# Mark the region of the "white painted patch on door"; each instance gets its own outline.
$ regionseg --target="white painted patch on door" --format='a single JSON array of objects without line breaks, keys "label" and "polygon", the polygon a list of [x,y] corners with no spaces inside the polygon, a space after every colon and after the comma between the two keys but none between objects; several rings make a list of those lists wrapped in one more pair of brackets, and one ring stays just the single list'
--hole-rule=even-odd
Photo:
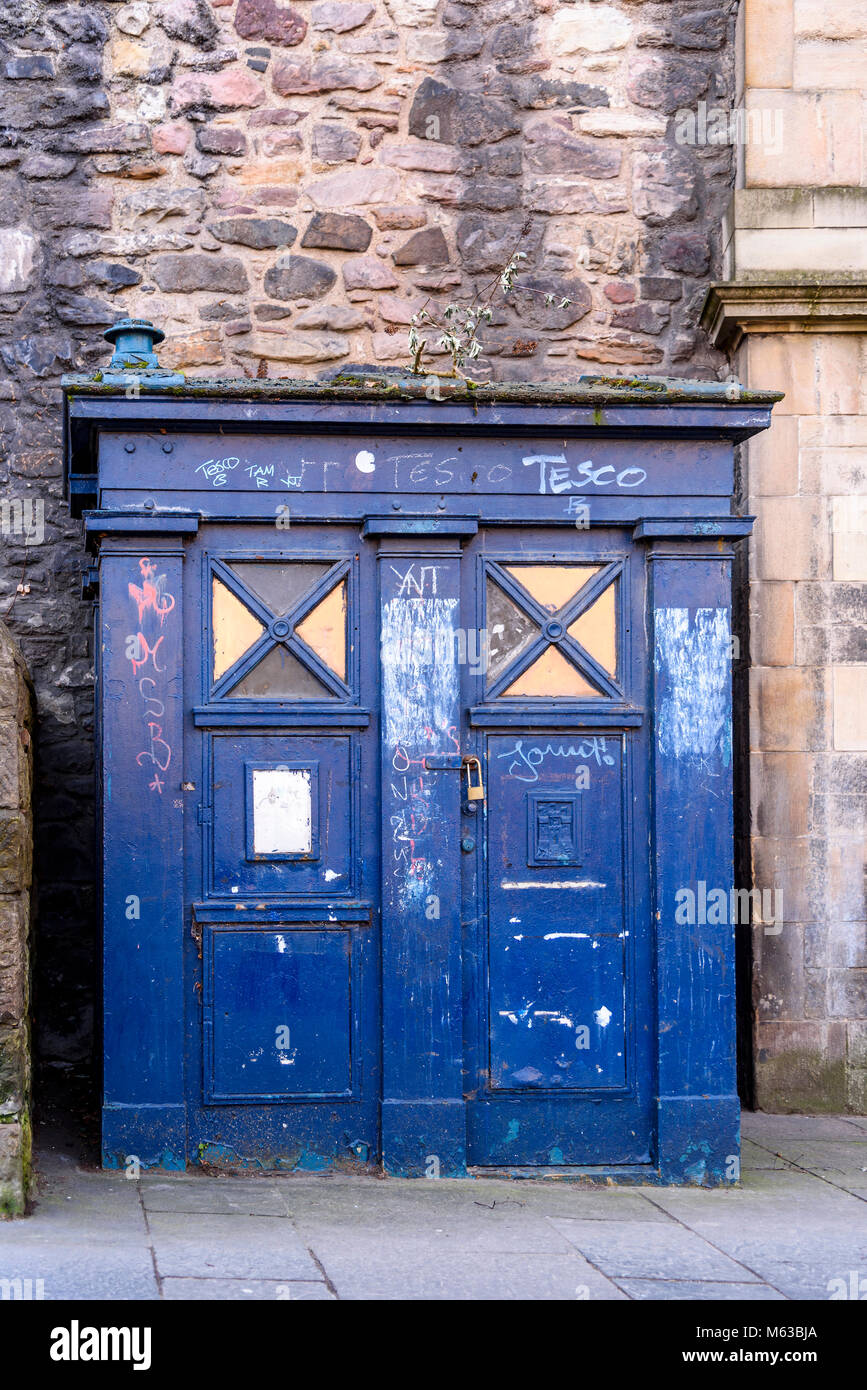
[{"label": "white painted patch on door", "polygon": [[572,889],[605,888],[606,884],[593,881],[512,881],[503,880],[500,887],[505,890],[546,889]]},{"label": "white painted patch on door", "polygon": [[312,848],[312,807],[311,774],[306,770],[276,769],[254,769],[252,773],[253,785],[253,845],[255,854],[308,854]]}]

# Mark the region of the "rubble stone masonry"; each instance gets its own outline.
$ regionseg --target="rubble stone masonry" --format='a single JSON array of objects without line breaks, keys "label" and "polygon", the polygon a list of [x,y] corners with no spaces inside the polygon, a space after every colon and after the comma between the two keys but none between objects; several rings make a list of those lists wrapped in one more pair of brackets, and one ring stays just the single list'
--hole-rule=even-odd
[{"label": "rubble stone masonry", "polygon": [[[681,146],[675,138],[678,110],[703,102],[727,108],[733,100],[735,1],[443,0],[167,0],[72,4],[42,0],[7,0],[0,17],[0,496],[44,511],[43,529],[3,526],[0,607],[23,649],[35,682],[40,727],[37,804],[39,1052],[43,1065],[68,1080],[89,1064],[96,955],[93,894],[91,613],[80,597],[81,533],[62,500],[59,375],[108,361],[101,330],[123,315],[150,317],[167,332],[161,362],[194,375],[304,376],[347,362],[407,365],[407,320],[429,295],[438,304],[467,298],[518,250],[526,252],[521,291],[497,309],[476,374],[530,380],[640,371],[716,377],[727,365],[697,326],[706,287],[721,265],[721,221],[734,176],[731,146]],[[571,300],[566,308],[545,309],[544,293]]]},{"label": "rubble stone masonry", "polygon": [[24,1211],[28,1189],[31,1143],[30,1101],[31,1075],[29,1015],[30,1003],[29,972],[32,821],[31,812],[33,715],[30,686],[25,666],[5,625],[0,622],[0,1216],[19,1215]]}]

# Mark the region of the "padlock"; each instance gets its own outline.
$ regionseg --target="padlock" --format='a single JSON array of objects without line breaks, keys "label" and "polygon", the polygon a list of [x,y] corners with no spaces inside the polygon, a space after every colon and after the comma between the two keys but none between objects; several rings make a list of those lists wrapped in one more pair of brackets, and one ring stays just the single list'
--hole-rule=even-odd
[{"label": "padlock", "polygon": [[[485,794],[480,760],[476,757],[470,756],[465,759],[465,765],[467,772],[467,798],[469,802],[484,800]],[[478,779],[473,781],[473,771],[474,767]]]}]

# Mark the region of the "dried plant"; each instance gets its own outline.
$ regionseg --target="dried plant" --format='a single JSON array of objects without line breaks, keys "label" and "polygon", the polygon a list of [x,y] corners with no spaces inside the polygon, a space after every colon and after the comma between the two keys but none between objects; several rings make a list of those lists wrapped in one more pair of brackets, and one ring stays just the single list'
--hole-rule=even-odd
[{"label": "dried plant", "polygon": [[[521,261],[528,259],[525,252],[515,251],[509,259],[481,289],[477,290],[469,304],[461,305],[450,303],[442,311],[441,316],[429,308],[430,299],[412,316],[408,336],[412,373],[422,373],[422,360],[429,340],[421,335],[425,329],[439,333],[438,345],[451,355],[452,367],[450,372],[437,374],[469,380],[463,369],[466,365],[479,357],[484,346],[479,334],[493,318],[492,302],[498,290],[506,301],[515,288]],[[525,292],[543,294],[545,306],[552,307],[557,297],[553,294],[518,285]],[[566,308],[572,302],[567,296],[559,300],[559,308]]]}]

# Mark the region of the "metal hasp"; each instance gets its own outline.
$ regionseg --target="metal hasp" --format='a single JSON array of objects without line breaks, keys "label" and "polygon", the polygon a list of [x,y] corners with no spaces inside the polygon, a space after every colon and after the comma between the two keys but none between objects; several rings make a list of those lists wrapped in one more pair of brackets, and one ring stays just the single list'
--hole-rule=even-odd
[{"label": "metal hasp", "polygon": [[66,477],[71,509],[84,517],[96,607],[104,1021],[103,1163],[110,1166],[318,1169],[376,1167],[411,1178],[498,1172],[705,1185],[738,1181],[739,1109],[735,1079],[732,733],[732,558],[752,519],[733,515],[734,445],[768,426],[775,396],[723,383],[585,377],[570,385],[481,386],[441,379],[438,401],[427,398],[427,380],[360,367],[318,382],[178,379],[153,368],[151,326],[134,321],[112,329],[122,366],[148,359],[132,392],[119,372],[65,377]]}]

